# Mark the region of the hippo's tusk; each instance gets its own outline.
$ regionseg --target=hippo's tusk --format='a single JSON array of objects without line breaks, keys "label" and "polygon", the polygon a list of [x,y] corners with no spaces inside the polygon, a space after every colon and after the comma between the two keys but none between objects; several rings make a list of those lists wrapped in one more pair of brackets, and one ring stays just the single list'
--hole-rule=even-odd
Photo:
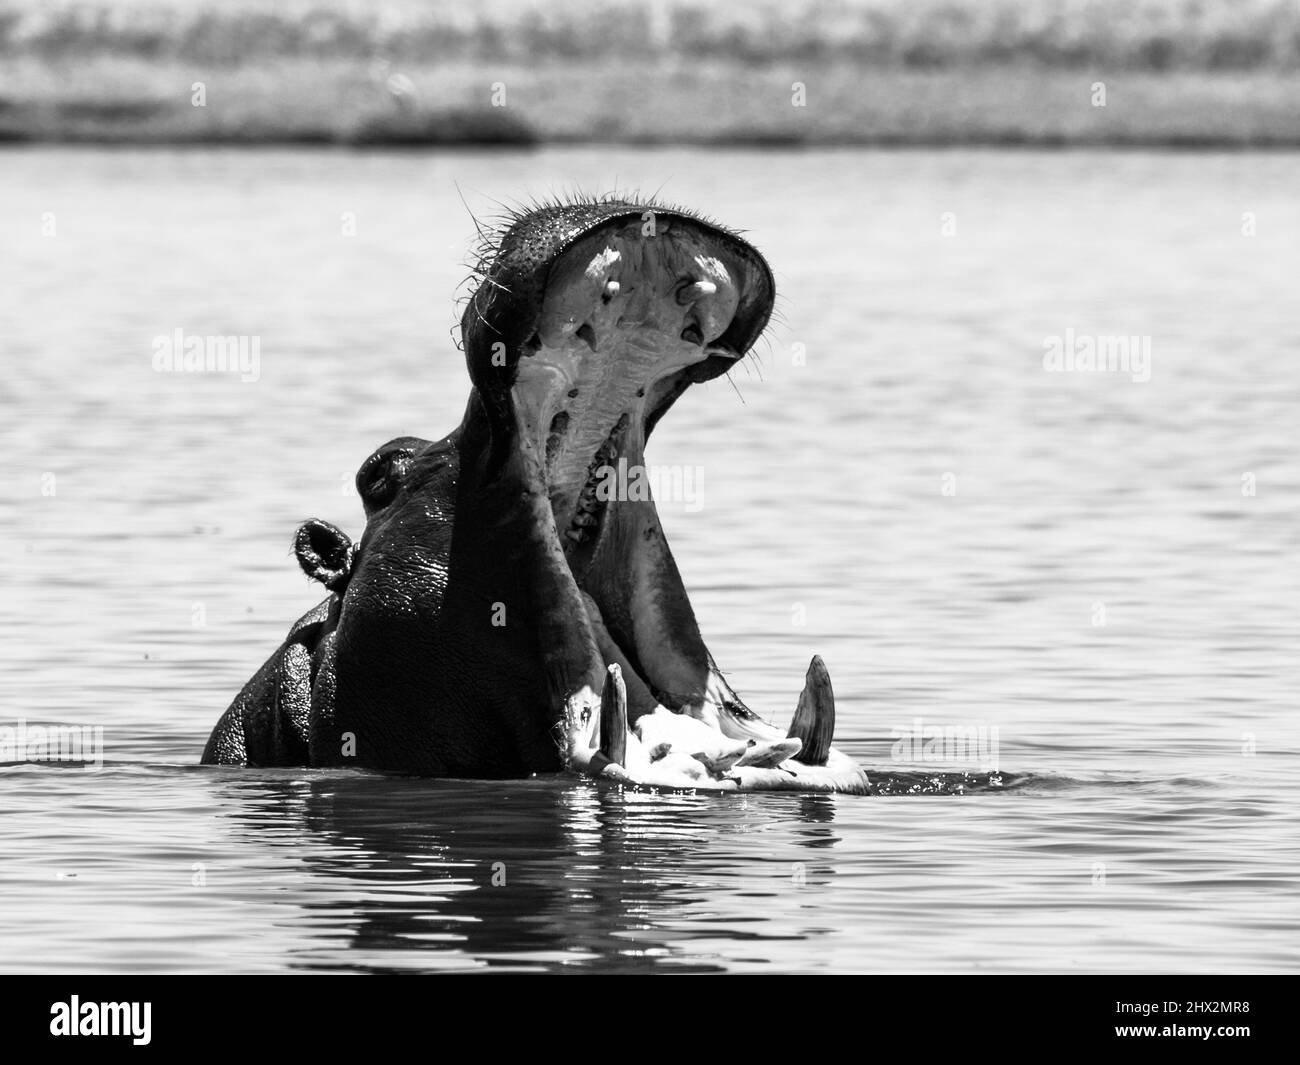
[{"label": "hippo's tusk", "polygon": [[611,761],[600,752],[596,751],[592,753],[590,760],[579,770],[593,777],[602,777],[623,783],[635,785],[637,783],[627,772],[621,764]]},{"label": "hippo's tusk", "polygon": [[805,682],[788,735],[801,741],[803,753],[800,760],[807,765],[823,766],[827,764],[835,726],[835,704],[829,674],[820,656],[814,655],[807,672]]},{"label": "hippo's tusk", "polygon": [[619,282],[615,280],[606,281],[602,295],[602,302],[607,304],[618,295],[621,287]]},{"label": "hippo's tusk", "polygon": [[627,693],[620,666],[615,662],[608,666],[607,676],[602,690],[600,720],[600,753],[612,763],[625,764],[628,726],[627,705]]}]

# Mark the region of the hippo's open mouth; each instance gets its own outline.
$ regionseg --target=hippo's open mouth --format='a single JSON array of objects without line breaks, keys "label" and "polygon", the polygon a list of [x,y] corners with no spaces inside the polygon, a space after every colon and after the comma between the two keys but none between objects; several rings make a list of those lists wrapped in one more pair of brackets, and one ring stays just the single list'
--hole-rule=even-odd
[{"label": "hippo's open mouth", "polygon": [[580,771],[653,786],[864,791],[867,779],[858,766],[831,746],[835,707],[829,678],[819,657],[810,666],[793,724],[787,733],[766,724],[743,704],[718,671],[703,642],[649,491],[619,494],[645,467],[646,439],[658,420],[690,383],[721,375],[746,353],[766,325],[774,297],[770,271],[756,251],[732,234],[679,214],[660,214],[649,224],[640,210],[582,231],[552,260],[535,306],[534,329],[522,342],[509,395],[513,414],[511,470],[535,497],[534,515],[550,561],[550,621],[540,639],[558,677],[565,763]]}]

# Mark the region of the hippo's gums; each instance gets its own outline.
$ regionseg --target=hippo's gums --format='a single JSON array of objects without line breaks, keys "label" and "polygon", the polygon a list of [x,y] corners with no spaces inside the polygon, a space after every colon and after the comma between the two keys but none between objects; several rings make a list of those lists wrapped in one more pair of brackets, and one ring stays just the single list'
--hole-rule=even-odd
[{"label": "hippo's gums", "polygon": [[773,276],[761,255],[737,235],[677,208],[612,199],[545,205],[518,217],[485,249],[460,326],[472,387],[462,424],[438,443],[399,437],[364,462],[356,478],[368,522],[357,546],[327,522],[307,522],[296,535],[297,559],[332,595],[293,625],[286,640],[243,689],[212,732],[203,762],[268,766],[354,766],[424,775],[497,778],[568,769],[617,781],[682,788],[866,791],[866,773],[831,744],[835,704],[822,660],[814,657],[788,733],[763,722],[731,689],[706,649],[652,499],[611,499],[599,488],[611,467],[641,468],[650,431],[689,386],[724,374],[748,352],[766,326],[774,302]]}]

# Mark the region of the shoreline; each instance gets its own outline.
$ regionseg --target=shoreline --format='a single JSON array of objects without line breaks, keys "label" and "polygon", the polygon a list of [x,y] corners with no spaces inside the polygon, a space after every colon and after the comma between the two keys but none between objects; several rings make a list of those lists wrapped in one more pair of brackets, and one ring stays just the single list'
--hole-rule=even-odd
[{"label": "shoreline", "polygon": [[538,152],[550,149],[582,148],[657,149],[718,149],[759,154],[770,151],[819,153],[858,152],[1016,151],[1042,153],[1098,152],[1120,154],[1145,152],[1194,155],[1262,153],[1282,155],[1300,152],[1300,140],[1245,142],[1225,140],[1190,140],[1118,142],[978,140],[954,141],[874,141],[796,142],[656,140],[561,140],[517,142],[462,140],[441,140],[424,143],[407,141],[354,143],[307,139],[209,139],[161,140],[157,139],[14,137],[0,136],[0,154],[51,148],[139,151],[192,151],[229,150],[254,152],[265,150],[312,151],[357,154],[425,154],[442,148],[462,152],[501,153]]},{"label": "shoreline", "polygon": [[132,58],[90,57],[75,67],[26,56],[0,66],[0,144],[61,144],[144,146],[335,146],[351,148],[518,147],[585,144],[776,148],[1161,148],[1169,150],[1286,150],[1300,147],[1300,71],[1204,72],[1105,72],[1024,65],[983,66],[921,70],[828,62],[810,71],[801,63],[750,66],[731,59],[704,65],[601,63],[581,70],[553,61],[533,66],[445,63],[404,66],[287,58],[270,69],[243,64],[216,68]]}]

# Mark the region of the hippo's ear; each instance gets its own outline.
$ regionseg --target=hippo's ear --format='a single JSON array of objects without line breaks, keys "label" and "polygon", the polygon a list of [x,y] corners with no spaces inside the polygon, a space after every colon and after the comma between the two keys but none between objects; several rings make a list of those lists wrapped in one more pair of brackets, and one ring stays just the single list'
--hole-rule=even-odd
[{"label": "hippo's ear", "polygon": [[301,568],[312,579],[318,581],[331,591],[341,592],[350,577],[354,551],[354,545],[348,536],[332,524],[318,519],[312,519],[300,526],[295,536],[294,549]]}]

